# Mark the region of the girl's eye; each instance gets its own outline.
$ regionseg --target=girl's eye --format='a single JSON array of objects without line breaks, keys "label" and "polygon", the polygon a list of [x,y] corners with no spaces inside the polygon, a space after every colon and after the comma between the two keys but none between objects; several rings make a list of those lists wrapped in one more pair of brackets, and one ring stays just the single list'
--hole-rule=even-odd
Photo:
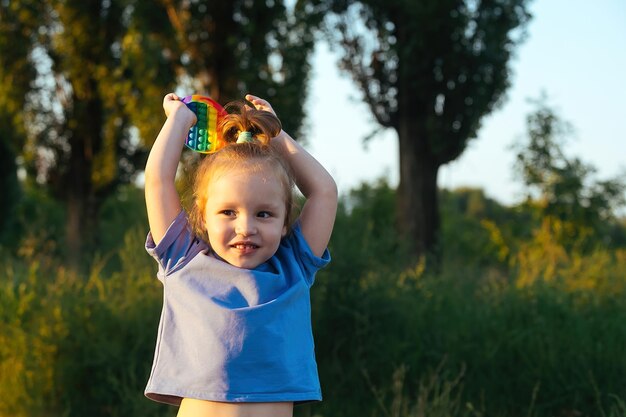
[{"label": "girl's eye", "polygon": [[259,212],[257,216],[261,218],[268,218],[272,216],[272,214],[271,213],[266,211],[261,211],[263,212]]},{"label": "girl's eye", "polygon": [[235,211],[233,210],[224,210],[220,211],[220,213],[226,216],[233,216],[235,215]]}]

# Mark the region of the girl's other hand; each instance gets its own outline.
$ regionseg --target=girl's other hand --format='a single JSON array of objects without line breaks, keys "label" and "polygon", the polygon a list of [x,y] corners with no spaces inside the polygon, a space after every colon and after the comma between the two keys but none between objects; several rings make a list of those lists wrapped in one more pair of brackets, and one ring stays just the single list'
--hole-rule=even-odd
[{"label": "girl's other hand", "polygon": [[276,114],[269,102],[259,97],[249,94],[245,95],[245,99],[252,103],[257,110],[261,110],[270,112],[276,116]]}]

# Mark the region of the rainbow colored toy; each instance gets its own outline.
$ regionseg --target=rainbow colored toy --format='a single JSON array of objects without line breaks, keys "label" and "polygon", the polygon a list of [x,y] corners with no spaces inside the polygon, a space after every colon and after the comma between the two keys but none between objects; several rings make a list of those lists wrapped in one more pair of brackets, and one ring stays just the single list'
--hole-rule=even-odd
[{"label": "rainbow colored toy", "polygon": [[216,151],[220,147],[221,137],[218,133],[217,128],[220,119],[226,115],[225,109],[218,103],[207,96],[195,95],[183,97],[182,102],[186,104],[188,108],[196,114],[197,122],[189,131],[185,144],[189,148],[197,152],[204,153],[208,153]]}]

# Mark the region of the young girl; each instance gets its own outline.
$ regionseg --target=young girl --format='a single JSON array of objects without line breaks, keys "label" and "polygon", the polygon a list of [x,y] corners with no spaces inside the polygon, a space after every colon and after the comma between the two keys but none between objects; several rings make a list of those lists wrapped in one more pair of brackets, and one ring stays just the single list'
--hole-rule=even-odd
[{"label": "young girl", "polygon": [[[162,102],[167,119],[150,152],[145,171],[145,191],[150,230],[146,244],[147,250],[159,263],[158,277],[164,285],[164,302],[152,371],[145,393],[150,399],[180,406],[178,417],[292,417],[294,403],[321,400],[311,327],[309,290],[317,270],[329,263],[330,257],[326,247],[332,232],[337,203],[336,183],[325,169],[284,131],[268,102],[252,95],[245,96],[255,107],[243,106],[238,114],[229,114],[221,127],[227,145],[203,159],[194,184],[194,203],[188,214],[183,210],[175,186],[175,174],[188,131],[196,122],[195,116],[175,94],[167,94]],[[292,186],[294,181],[307,200],[292,227]]]}]

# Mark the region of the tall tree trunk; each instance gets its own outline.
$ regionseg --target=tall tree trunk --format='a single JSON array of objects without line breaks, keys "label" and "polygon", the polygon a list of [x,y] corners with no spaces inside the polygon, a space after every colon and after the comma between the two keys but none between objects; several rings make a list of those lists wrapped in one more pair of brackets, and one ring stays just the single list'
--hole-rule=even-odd
[{"label": "tall tree trunk", "polygon": [[71,194],[68,195],[66,202],[67,206],[65,231],[66,237],[66,247],[67,251],[66,256],[68,264],[74,268],[79,266],[82,255],[81,253],[83,248],[83,227],[82,222],[84,209],[84,205],[80,195],[76,190],[72,190]]},{"label": "tall tree trunk", "polygon": [[17,172],[16,157],[14,152],[9,143],[9,138],[6,136],[0,137],[0,188],[3,194],[3,204],[0,205],[0,246],[3,242],[4,238],[9,235],[15,219],[15,214],[14,210],[17,205],[20,192],[20,186],[18,181]]},{"label": "tall tree trunk", "polygon": [[400,122],[399,137],[400,180],[398,192],[398,229],[405,239],[409,240],[411,251],[418,258],[425,256],[436,264],[440,254],[439,236],[440,224],[437,179],[439,166],[435,159],[421,144],[424,140],[415,139],[419,131],[415,119],[405,119]]},{"label": "tall tree trunk", "polygon": [[[437,266],[441,249],[439,243],[440,224],[437,181],[438,172],[440,165],[431,148],[431,143],[424,118],[418,116],[428,114],[428,102],[420,100],[422,93],[419,86],[416,82],[414,70],[403,65],[404,60],[398,62],[398,108],[395,126],[398,133],[399,149],[400,180],[398,190],[398,230],[403,237],[409,240],[409,248],[417,260],[425,255],[430,264]],[[406,29],[407,21],[399,25],[398,33],[399,39],[407,38]]]},{"label": "tall tree trunk", "polygon": [[98,201],[92,178],[94,158],[101,145],[102,139],[102,104],[97,97],[81,102],[76,99],[73,120],[77,120],[79,124],[72,134],[70,141],[71,148],[67,176],[63,183],[67,187],[64,191],[67,204],[66,221],[66,235],[67,257],[69,265],[75,268],[79,267],[85,256],[94,249],[97,223]]}]

